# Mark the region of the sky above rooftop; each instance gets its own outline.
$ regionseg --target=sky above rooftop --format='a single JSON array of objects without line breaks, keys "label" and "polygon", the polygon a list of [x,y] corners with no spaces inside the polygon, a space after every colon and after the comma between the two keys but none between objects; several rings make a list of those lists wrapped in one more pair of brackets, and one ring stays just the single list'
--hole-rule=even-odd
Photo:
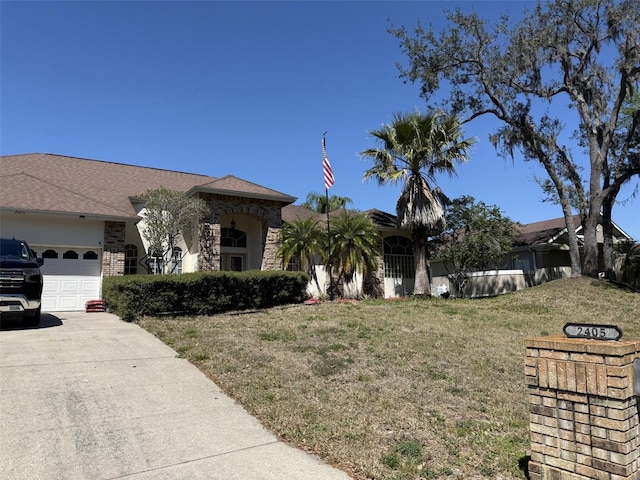
[{"label": "sky above rooftop", "polygon": [[[387,31],[390,26],[412,27],[420,21],[438,31],[446,27],[444,11],[451,8],[473,9],[493,21],[504,12],[517,19],[534,1],[308,2],[152,1],[0,2],[0,154],[51,153],[222,177],[231,174],[304,200],[308,192],[324,193],[321,158],[321,137],[326,130],[326,144],[336,181],[329,193],[352,198],[352,207],[362,210],[373,208],[393,213],[401,187],[363,183],[362,176],[369,165],[358,153],[376,144],[367,133],[392,120],[394,113],[427,109],[417,85],[405,84],[398,76],[397,64],[408,64],[396,38]],[[438,184],[450,198],[466,195],[498,207],[514,221],[529,223],[563,216],[559,205],[541,202],[543,195],[534,178],[545,174],[535,163],[499,158],[487,138],[497,125],[483,117],[465,126],[465,136],[478,137],[467,164],[458,166],[456,178],[438,177]],[[621,191],[613,214],[615,222],[635,239],[640,239],[640,198],[630,196],[638,184],[637,180]]]}]

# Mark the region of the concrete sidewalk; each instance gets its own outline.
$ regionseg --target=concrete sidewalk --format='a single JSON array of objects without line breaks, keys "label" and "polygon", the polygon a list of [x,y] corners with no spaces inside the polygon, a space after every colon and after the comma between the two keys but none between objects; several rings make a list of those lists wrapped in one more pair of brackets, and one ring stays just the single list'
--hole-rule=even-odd
[{"label": "concrete sidewalk", "polygon": [[115,316],[104,313],[62,313],[54,315],[44,314],[40,328],[23,329],[20,323],[5,323],[0,334],[0,479],[138,479],[349,480],[346,474],[323,463],[316,458],[279,441],[241,407],[221,392],[217,386],[186,360],[177,358],[176,352],[136,325],[122,322]]}]

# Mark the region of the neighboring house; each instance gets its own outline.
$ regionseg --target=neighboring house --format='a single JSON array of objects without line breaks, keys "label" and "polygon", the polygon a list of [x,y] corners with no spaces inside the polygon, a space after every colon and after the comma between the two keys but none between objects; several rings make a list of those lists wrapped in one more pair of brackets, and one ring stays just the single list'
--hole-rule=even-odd
[{"label": "neighboring house", "polygon": [[[517,290],[571,275],[567,228],[563,217],[518,226],[512,249],[501,269],[495,271],[471,273],[464,295],[470,297],[494,295]],[[447,276],[450,273],[441,262],[432,262],[433,282],[435,286],[445,285],[449,290],[453,291]],[[614,223],[613,228],[613,238],[614,244],[633,241],[630,236]],[[583,245],[583,229],[579,215],[573,217],[580,249]],[[601,224],[597,230],[600,253],[600,272],[604,269],[602,261],[602,249],[603,241]]]},{"label": "neighboring house", "polygon": [[181,254],[175,257],[175,271],[273,269],[282,268],[276,256],[278,236],[282,223],[282,208],[293,203],[296,198],[232,176],[218,178],[194,174],[49,154],[26,154],[0,157],[0,236],[25,239],[45,261],[42,268],[44,280],[43,311],[83,310],[87,300],[100,298],[102,277],[146,272],[158,268],[149,258],[140,231],[144,209],[139,196],[147,190],[163,187],[205,199],[210,208],[209,218],[189,232],[179,245]]}]

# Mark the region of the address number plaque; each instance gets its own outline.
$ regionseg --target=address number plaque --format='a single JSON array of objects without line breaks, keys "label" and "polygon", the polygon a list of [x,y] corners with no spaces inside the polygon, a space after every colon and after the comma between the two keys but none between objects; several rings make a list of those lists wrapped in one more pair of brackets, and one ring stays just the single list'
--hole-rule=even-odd
[{"label": "address number plaque", "polygon": [[567,323],[563,328],[565,335],[570,338],[577,338],[599,340],[618,341],[622,336],[622,330],[617,326],[571,323]]}]

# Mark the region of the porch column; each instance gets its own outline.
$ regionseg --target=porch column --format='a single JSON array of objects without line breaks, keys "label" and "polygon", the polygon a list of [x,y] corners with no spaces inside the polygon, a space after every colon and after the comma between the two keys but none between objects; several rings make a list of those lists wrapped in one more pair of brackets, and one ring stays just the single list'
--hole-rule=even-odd
[{"label": "porch column", "polygon": [[119,276],[124,275],[125,257],[125,252],[124,248],[125,240],[125,222],[105,221],[104,228],[103,254],[102,263],[103,276]]},{"label": "porch column", "polygon": [[262,235],[265,240],[261,266],[261,270],[282,270],[282,263],[277,255],[279,235],[282,228],[270,226],[266,228],[266,235]]},{"label": "porch column", "polygon": [[219,223],[204,223],[200,225],[199,242],[198,269],[202,271],[219,271],[221,258],[220,253],[220,244],[221,228]]}]

